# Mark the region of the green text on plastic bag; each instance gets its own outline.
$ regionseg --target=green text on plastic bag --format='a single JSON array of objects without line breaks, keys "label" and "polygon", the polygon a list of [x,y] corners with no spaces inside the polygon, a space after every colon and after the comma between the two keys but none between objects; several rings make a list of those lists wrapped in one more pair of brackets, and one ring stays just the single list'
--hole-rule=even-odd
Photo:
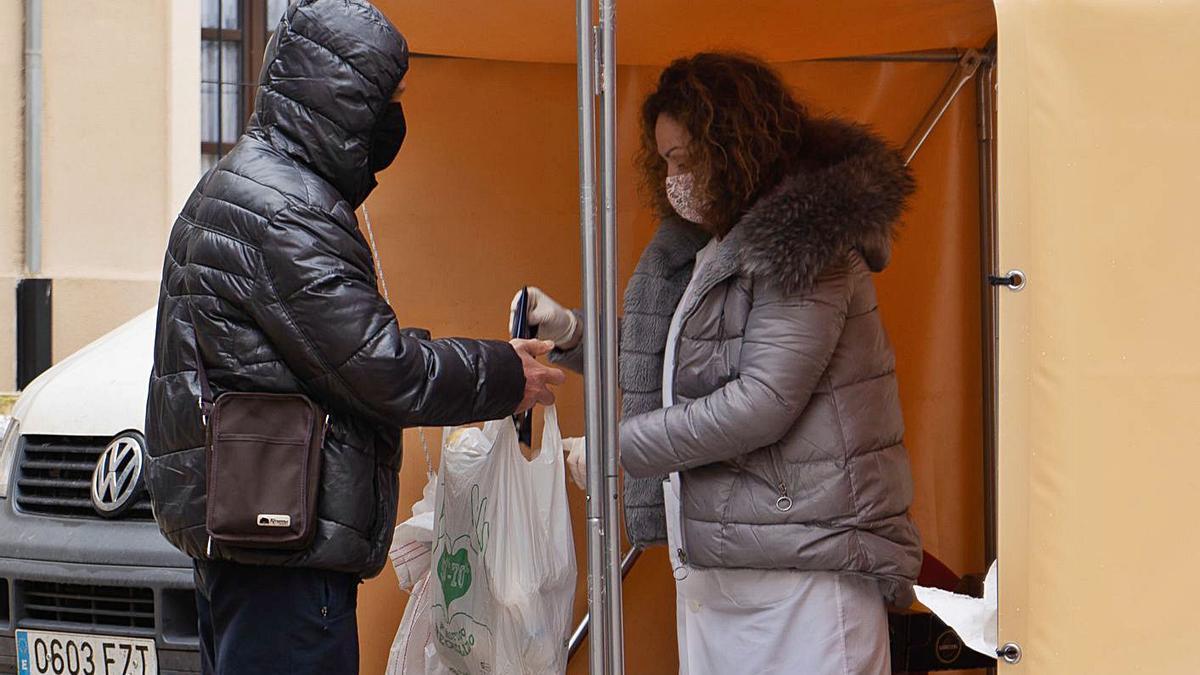
[{"label": "green text on plastic bag", "polygon": [[445,550],[438,562],[437,573],[442,589],[447,608],[455,599],[463,597],[469,589],[472,581],[472,575],[467,548],[461,548],[452,554]]}]

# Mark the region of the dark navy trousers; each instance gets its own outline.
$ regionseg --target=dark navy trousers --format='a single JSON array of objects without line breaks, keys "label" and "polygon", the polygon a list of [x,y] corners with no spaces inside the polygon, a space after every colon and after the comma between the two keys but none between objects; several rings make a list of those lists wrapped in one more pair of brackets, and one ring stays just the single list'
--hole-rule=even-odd
[{"label": "dark navy trousers", "polygon": [[356,611],[359,579],[353,575],[320,570],[278,567],[257,567],[217,561],[195,561],[195,572],[202,672],[207,675],[358,675],[359,663]]}]

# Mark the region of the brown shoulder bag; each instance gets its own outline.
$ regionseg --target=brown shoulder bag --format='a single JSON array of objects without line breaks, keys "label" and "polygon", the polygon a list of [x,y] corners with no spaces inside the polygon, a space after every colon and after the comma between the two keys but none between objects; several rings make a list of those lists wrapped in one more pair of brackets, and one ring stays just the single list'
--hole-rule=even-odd
[{"label": "brown shoulder bag", "polygon": [[321,452],[329,416],[305,395],[294,394],[227,392],[213,400],[207,373],[197,345],[195,354],[201,390],[199,405],[206,431],[207,532],[209,537],[208,553],[211,558],[213,545],[262,549],[303,550],[311,544],[316,530],[318,490],[321,471]]}]

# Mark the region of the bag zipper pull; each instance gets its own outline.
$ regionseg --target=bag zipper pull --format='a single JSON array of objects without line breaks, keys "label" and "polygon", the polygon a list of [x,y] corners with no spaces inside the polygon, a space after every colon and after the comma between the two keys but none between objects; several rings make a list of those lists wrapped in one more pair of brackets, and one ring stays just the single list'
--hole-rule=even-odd
[{"label": "bag zipper pull", "polygon": [[211,535],[208,537],[206,555],[210,560],[212,558],[213,546],[213,539]]}]

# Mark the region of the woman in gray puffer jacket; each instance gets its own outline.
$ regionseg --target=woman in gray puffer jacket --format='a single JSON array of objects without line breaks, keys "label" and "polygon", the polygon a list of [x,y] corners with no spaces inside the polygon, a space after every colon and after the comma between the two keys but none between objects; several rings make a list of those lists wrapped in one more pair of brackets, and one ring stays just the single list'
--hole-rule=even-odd
[{"label": "woman in gray puffer jacket", "polygon": [[[912,486],[892,350],[880,316],[872,275],[886,267],[896,223],[914,183],[899,154],[862,127],[839,121],[810,119],[772,69],[751,57],[702,53],[669,66],[644,105],[642,173],[664,221],[643,253],[625,294],[620,357],[623,412],[620,435],[628,533],[637,545],[669,542],[677,583],[681,673],[890,673],[885,602],[907,606],[921,561],[921,543],[909,515]],[[581,354],[579,318],[537,291],[531,316],[542,338],[556,340],[558,362],[578,367]]]}]

